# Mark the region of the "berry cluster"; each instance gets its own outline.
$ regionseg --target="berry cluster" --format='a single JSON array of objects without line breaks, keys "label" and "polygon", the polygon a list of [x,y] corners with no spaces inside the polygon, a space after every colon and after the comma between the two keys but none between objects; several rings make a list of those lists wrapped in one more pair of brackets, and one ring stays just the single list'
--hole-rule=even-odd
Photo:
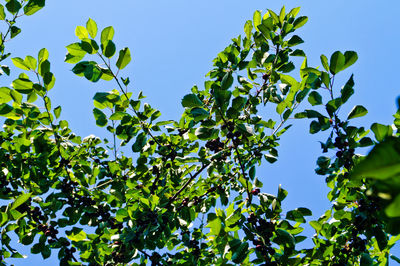
[{"label": "berry cluster", "polygon": [[253,239],[253,244],[256,247],[256,251],[263,256],[267,264],[265,265],[277,265],[276,262],[271,262],[271,256],[275,255],[275,251],[271,246],[272,244],[270,240],[273,235],[274,230],[275,232],[275,227],[274,223],[266,221],[266,220],[260,217],[257,217],[254,213],[250,213],[250,214],[247,220],[255,229],[257,233],[262,238]]},{"label": "berry cluster", "polygon": [[44,221],[46,220],[46,216],[42,213],[39,207],[36,207],[32,210],[31,210],[30,214],[33,220],[37,222],[40,221],[38,220]]},{"label": "berry cluster", "polygon": [[114,250],[111,255],[114,262],[117,263],[121,263],[125,262],[126,258],[123,252],[119,252]]},{"label": "berry cluster", "polygon": [[38,227],[39,230],[43,232],[46,237],[48,237],[48,243],[51,244],[55,242],[56,242],[57,238],[57,234],[60,232],[52,226],[51,225],[43,224],[39,224]]},{"label": "berry cluster", "polygon": [[42,212],[39,207],[36,207],[32,209],[31,208],[32,199],[30,197],[28,200],[16,208],[17,210],[18,211],[22,213],[26,212],[35,222],[44,221],[46,220],[46,217]]},{"label": "berry cluster", "polygon": [[64,179],[61,184],[61,191],[66,194],[70,194],[75,190],[78,185],[78,183],[67,179]]},{"label": "berry cluster", "polygon": [[240,143],[240,139],[239,139],[241,135],[242,134],[238,131],[234,131],[236,132],[229,131],[227,134],[227,138],[230,139],[232,139],[232,142],[234,146],[238,146]]},{"label": "berry cluster", "polygon": [[75,247],[70,247],[72,248],[66,248],[65,251],[65,258],[67,258],[67,260],[71,260],[73,257],[73,253],[75,253],[77,251]]},{"label": "berry cluster", "polygon": [[110,228],[113,229],[118,229],[118,230],[120,233],[123,227],[123,224],[122,223],[118,223],[114,218],[112,218],[109,220]]},{"label": "berry cluster", "polygon": [[342,162],[344,167],[349,170],[353,164],[352,160],[355,150],[354,148],[349,148],[349,144],[346,140],[344,136],[339,136],[335,138],[334,146],[339,149],[336,153],[337,158]]},{"label": "berry cluster", "polygon": [[177,152],[171,147],[172,146],[168,144],[168,145],[165,146],[170,150],[170,152],[162,157],[162,159],[164,162],[169,160],[174,161],[177,155]]},{"label": "berry cluster", "polygon": [[195,256],[196,257],[200,256],[200,252],[201,252],[199,245],[199,241],[194,239],[193,239],[189,241],[189,247],[192,249],[191,254]]},{"label": "berry cluster", "polygon": [[151,264],[152,266],[155,265],[162,265],[160,264],[161,256],[158,252],[153,252],[151,256],[150,257]]},{"label": "berry cluster", "polygon": [[[113,264],[105,264],[108,265],[115,265],[119,263],[123,263],[125,265],[129,260],[130,254],[129,256],[130,251],[129,247],[122,242],[117,240],[112,243],[113,245],[113,252],[111,253],[111,257],[113,261]],[[136,235],[133,240],[134,241],[136,241],[137,240]]]},{"label": "berry cluster", "polygon": [[221,127],[221,130],[226,130],[227,128],[229,132],[233,132],[234,130],[234,126],[235,126],[233,122],[232,121],[228,121],[228,123],[227,121],[225,125],[224,123]]},{"label": "berry cluster", "polygon": [[366,245],[367,241],[366,239],[362,239],[359,237],[355,237],[353,238],[352,238],[350,243],[349,245],[349,249],[353,249],[357,255],[361,254],[362,253],[366,250]]},{"label": "berry cluster", "polygon": [[205,147],[210,149],[210,150],[214,152],[218,152],[222,150],[224,148],[224,144],[221,142],[219,137],[216,139],[210,140],[206,143]]},{"label": "berry cluster", "polygon": [[108,221],[110,219],[111,215],[109,212],[110,211],[106,209],[103,205],[99,205],[98,208],[97,215],[101,217],[103,221]]},{"label": "berry cluster", "polygon": [[6,176],[2,175],[0,178],[0,193],[2,193],[4,195],[8,195],[11,191],[12,190],[8,187],[9,183],[7,179],[6,180]]},{"label": "berry cluster", "polygon": [[228,132],[226,136],[228,139],[232,139],[232,142],[234,146],[238,146],[240,143],[239,136],[240,138],[241,134],[239,131],[235,131],[234,133],[234,124],[232,121],[228,121],[227,123],[221,126],[222,131],[223,130],[228,129]]}]

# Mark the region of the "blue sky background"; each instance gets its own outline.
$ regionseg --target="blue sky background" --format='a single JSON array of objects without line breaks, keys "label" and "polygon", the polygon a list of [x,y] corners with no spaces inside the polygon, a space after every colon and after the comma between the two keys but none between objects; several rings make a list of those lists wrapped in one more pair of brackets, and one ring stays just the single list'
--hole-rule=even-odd
[{"label": "blue sky background", "polygon": [[[400,7],[400,1],[377,2],[372,0],[356,1],[320,1],[316,0],[302,1],[247,1],[227,0],[213,1],[207,0],[199,1],[175,0],[171,1],[101,0],[71,0],[67,1],[48,1],[45,8],[33,16],[21,18],[18,23],[23,32],[6,46],[14,57],[36,56],[38,51],[45,46],[49,50],[52,69],[56,77],[56,84],[51,93],[53,106],[62,105],[62,119],[68,120],[72,129],[81,136],[92,134],[107,138],[105,129],[96,127],[92,113],[92,98],[96,91],[107,91],[116,87],[112,82],[91,83],[71,73],[72,65],[63,62],[66,51],[65,46],[78,40],[73,33],[77,25],[84,25],[89,17],[95,20],[101,29],[112,24],[116,32],[114,39],[118,48],[129,47],[133,57],[131,64],[122,72],[122,76],[130,76],[132,89],[137,94],[141,89],[147,97],[145,101],[162,111],[162,119],[178,119],[183,109],[180,104],[181,99],[195,83],[202,88],[206,73],[211,69],[213,58],[229,44],[231,39],[243,33],[243,26],[247,19],[251,19],[255,10],[271,9],[278,12],[284,4],[287,10],[301,5],[300,15],[309,16],[309,21],[298,33],[306,42],[299,47],[306,52],[310,66],[321,66],[319,59],[320,53],[329,56],[335,51],[355,50],[360,57],[357,63],[339,75],[336,82],[338,90],[351,74],[355,75],[355,95],[340,112],[344,118],[355,104],[363,104],[369,111],[368,115],[353,121],[358,125],[370,126],[373,122],[392,124],[392,114],[396,111],[395,98],[400,95],[398,83],[400,55],[397,51],[400,42],[398,14]],[[313,211],[314,217],[319,217],[330,205],[326,197],[328,190],[323,177],[314,174],[315,162],[321,153],[319,141],[326,141],[327,134],[309,135],[308,130],[309,120],[298,120],[290,130],[282,136],[279,161],[272,165],[266,164],[257,169],[257,175],[264,184],[263,192],[276,193],[279,183],[290,193],[282,206],[287,210],[299,207],[308,207]],[[53,258],[42,262],[41,256],[30,255],[28,259],[11,261],[17,265],[57,265],[58,261]],[[7,86],[12,82],[3,78],[1,86]],[[314,233],[309,229],[306,234],[310,236]],[[400,254],[397,248],[394,253]]]}]

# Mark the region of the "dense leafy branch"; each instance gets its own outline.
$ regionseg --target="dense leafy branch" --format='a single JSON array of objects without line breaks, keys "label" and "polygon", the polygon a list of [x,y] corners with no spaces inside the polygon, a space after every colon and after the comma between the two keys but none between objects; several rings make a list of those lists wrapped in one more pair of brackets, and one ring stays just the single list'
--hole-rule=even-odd
[{"label": "dense leafy branch", "polygon": [[[72,72],[92,82],[115,80],[119,90],[96,93],[93,98],[95,123],[112,134],[112,146],[93,135],[82,139],[74,134],[66,121],[61,119],[61,105],[53,108],[48,93],[55,85],[55,76],[50,70],[49,54],[46,49],[39,50],[38,57],[12,58],[12,63],[22,71],[8,87],[0,87],[0,113],[5,119],[0,136],[0,196],[3,200],[0,210],[1,244],[0,254],[4,265],[9,257],[18,258],[24,257],[10,245],[13,237],[31,248],[31,253],[48,258],[56,250],[61,265],[147,265],[312,265],[362,265],[387,264],[389,259],[400,260],[389,252],[399,238],[400,166],[400,110],[396,113],[393,127],[375,123],[371,127],[375,141],[364,127],[351,126],[351,120],[366,115],[367,111],[362,105],[356,105],[345,118],[340,113],[341,108],[355,92],[353,74],[337,93],[334,81],[337,74],[357,62],[357,53],[350,51],[333,53],[329,59],[321,55],[322,68],[308,67],[305,52],[296,48],[303,40],[293,33],[307,22],[307,17],[299,16],[300,7],[288,11],[283,7],[278,14],[271,10],[265,12],[255,11],[253,18],[245,23],[243,36],[232,39],[232,43],[216,56],[203,88],[195,86],[181,101],[184,111],[178,121],[162,121],[160,112],[143,101],[142,91],[135,99],[129,89],[129,78],[118,77],[131,60],[130,48],[118,49],[113,41],[114,29],[110,26],[98,32],[97,23],[91,19],[75,30],[78,41],[67,46],[66,62],[74,65]],[[301,235],[311,210],[302,206],[284,213],[282,205],[287,193],[281,186],[276,195],[264,193],[256,172],[261,163],[274,163],[278,158],[279,137],[292,125],[285,125],[292,117],[312,119],[309,133],[330,132],[327,140],[321,145],[323,156],[318,157],[316,173],[325,176],[332,205],[320,218],[308,223],[317,232],[312,238],[314,246],[306,248],[300,243],[309,237]],[[14,25],[19,14],[32,15],[46,5],[44,0],[11,0],[0,6],[0,20],[5,20],[8,26],[1,38],[1,61],[6,60],[5,41],[9,34],[13,39],[21,30]],[[265,117],[260,115],[260,109],[267,105],[274,107],[276,112]],[[373,146],[372,151],[365,157],[356,153],[356,148]],[[303,57],[303,63],[297,67],[292,61],[293,57]],[[300,72],[300,81],[289,74],[297,68]],[[121,148],[129,145],[132,152],[123,153]],[[2,70],[10,76],[10,68],[3,65]],[[320,94],[321,89],[329,92],[326,97]],[[42,100],[44,107],[37,107],[38,99]],[[107,154],[113,151],[113,160]],[[32,74],[38,81],[31,81]]]}]

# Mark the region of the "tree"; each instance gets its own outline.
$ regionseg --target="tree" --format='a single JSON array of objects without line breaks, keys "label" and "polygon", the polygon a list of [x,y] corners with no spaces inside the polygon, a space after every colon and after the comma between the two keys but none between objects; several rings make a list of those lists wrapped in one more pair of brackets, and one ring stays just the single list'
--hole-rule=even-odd
[{"label": "tree", "polygon": [[[355,91],[352,74],[338,93],[334,81],[336,75],[358,61],[354,51],[336,52],[329,57],[321,56],[322,69],[309,67],[305,53],[295,47],[304,41],[293,33],[307,22],[307,18],[299,15],[300,7],[286,12],[284,7],[277,13],[255,11],[253,19],[245,23],[243,36],[233,39],[231,44],[217,56],[203,88],[194,87],[180,102],[185,109],[180,121],[162,121],[158,110],[143,102],[143,93],[135,97],[129,90],[129,78],[120,75],[131,60],[130,48],[118,49],[113,41],[114,29],[110,26],[98,31],[96,22],[89,18],[85,26],[77,26],[75,33],[79,40],[67,46],[66,62],[74,65],[72,71],[92,82],[114,81],[118,90],[95,93],[93,114],[97,125],[112,134],[112,139],[103,141],[94,136],[82,138],[73,134],[66,121],[62,119],[60,106],[52,107],[48,92],[55,84],[47,50],[40,50],[37,57],[11,58],[13,64],[22,70],[9,87],[0,87],[0,114],[6,118],[0,135],[1,181],[0,195],[3,200],[0,221],[3,265],[9,257],[23,256],[10,245],[14,232],[22,244],[31,246],[31,253],[41,253],[45,259],[56,251],[62,265],[115,265],[119,264],[186,265],[240,264],[291,265],[316,264],[357,265],[386,264],[390,257],[399,262],[389,251],[399,238],[399,182],[397,177],[400,159],[398,132],[400,111],[395,114],[394,127],[375,123],[371,127],[375,140],[368,136],[368,130],[350,124],[351,120],[368,112],[362,105],[356,105],[347,116],[341,118],[339,111]],[[290,126],[287,122],[291,119],[311,118],[310,133],[330,132],[328,139],[320,145],[326,155],[318,158],[316,173],[326,176],[332,208],[317,220],[308,222],[315,229],[314,248],[302,248],[300,243],[308,237],[301,235],[310,210],[302,207],[283,213],[282,204],[288,192],[279,186],[277,195],[262,193],[262,183],[256,178],[256,165],[276,162],[279,138]],[[40,0],[19,1],[11,0],[4,6],[0,6],[0,18],[8,23],[8,30],[2,36],[0,61],[10,58],[5,46],[7,38],[14,38],[21,31],[15,24],[21,14],[32,15],[46,5]],[[296,68],[292,57],[304,58],[300,69],[300,80],[288,74]],[[276,113],[265,119],[258,114],[263,107],[271,106]],[[374,146],[366,158],[355,153],[357,148]],[[297,110],[306,99],[313,108],[302,111]],[[2,65],[3,74],[11,75],[10,68]],[[131,147],[131,152],[119,152],[120,147]],[[327,90],[328,95],[319,92]]]}]

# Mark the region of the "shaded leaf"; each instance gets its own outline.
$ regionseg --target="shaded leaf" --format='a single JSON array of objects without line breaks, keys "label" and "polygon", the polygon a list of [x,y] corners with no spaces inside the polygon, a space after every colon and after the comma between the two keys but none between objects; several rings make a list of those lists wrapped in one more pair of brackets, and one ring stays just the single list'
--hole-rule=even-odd
[{"label": "shaded leaf", "polygon": [[393,137],[389,137],[382,142],[377,144],[369,153],[364,160],[363,160],[353,168],[353,170],[349,176],[354,179],[370,178],[383,180],[394,176],[400,173],[400,139]]},{"label": "shaded leaf", "polygon": [[181,103],[183,107],[199,107],[203,106],[203,102],[200,100],[196,94],[186,94],[181,101]]},{"label": "shaded leaf", "polygon": [[348,115],[347,119],[351,119],[359,117],[365,116],[368,112],[366,108],[360,105],[357,105],[352,109]]},{"label": "shaded leaf", "polygon": [[336,74],[342,70],[343,70],[345,63],[345,56],[339,51],[337,51],[333,53],[330,60],[330,71],[332,74]]},{"label": "shaded leaf", "polygon": [[125,48],[119,51],[119,55],[118,59],[116,63],[116,65],[119,69],[123,69],[124,68],[129,64],[131,60],[131,56],[129,48]]}]

